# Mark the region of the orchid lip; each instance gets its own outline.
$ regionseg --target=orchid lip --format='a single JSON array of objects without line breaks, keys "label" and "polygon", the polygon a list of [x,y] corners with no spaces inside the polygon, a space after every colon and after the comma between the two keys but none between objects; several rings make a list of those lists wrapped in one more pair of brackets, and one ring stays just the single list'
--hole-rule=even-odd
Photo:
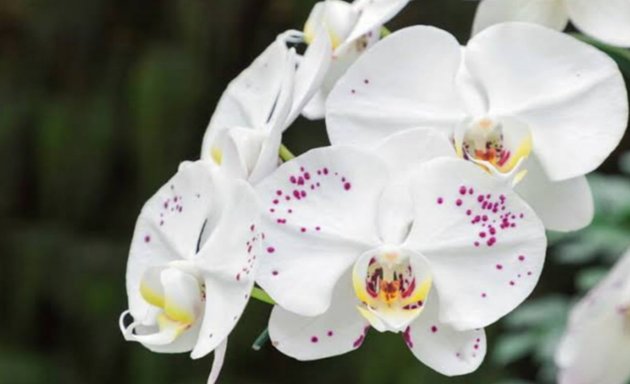
[{"label": "orchid lip", "polygon": [[396,246],[387,245],[365,252],[355,264],[353,272],[353,284],[356,296],[361,302],[358,308],[359,312],[368,320],[373,327],[380,331],[386,331],[401,332],[421,313],[426,302],[432,283],[430,272],[426,260],[419,254]]},{"label": "orchid lip", "polygon": [[[184,261],[176,261],[160,266],[150,267],[145,271],[139,287],[142,298],[155,309],[149,312],[149,319],[134,319],[133,323],[123,329],[126,338],[148,344],[159,345],[169,344],[194,325],[202,315],[205,298],[205,286],[202,282],[198,271],[191,263]],[[137,334],[136,327],[145,325],[143,334]],[[146,332],[146,324],[153,324],[148,327],[155,332]]]},{"label": "orchid lip", "polygon": [[478,165],[491,174],[497,177],[508,180],[515,186],[528,172],[524,168],[525,161],[532,152],[532,136],[527,126],[519,122],[504,118],[483,117],[475,120],[467,119],[457,128],[453,140],[457,155]]}]

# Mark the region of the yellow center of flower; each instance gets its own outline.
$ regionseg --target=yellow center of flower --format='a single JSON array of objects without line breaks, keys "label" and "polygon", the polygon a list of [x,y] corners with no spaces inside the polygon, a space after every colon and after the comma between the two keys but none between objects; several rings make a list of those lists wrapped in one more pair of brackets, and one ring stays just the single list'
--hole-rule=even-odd
[{"label": "yellow center of flower", "polygon": [[198,317],[198,305],[205,297],[205,286],[198,281],[196,277],[174,268],[150,268],[144,275],[139,287],[141,296],[145,301],[161,310],[157,316],[157,324],[160,332],[170,333],[174,339],[191,326]]},{"label": "yellow center of flower", "polygon": [[407,255],[403,252],[396,250],[384,250],[368,256],[370,258],[359,262],[355,265],[353,276],[353,283],[355,294],[362,304],[358,308],[361,314],[377,329],[386,329],[398,331],[403,328],[421,312],[428,296],[432,283],[431,277],[427,275],[418,276]]}]

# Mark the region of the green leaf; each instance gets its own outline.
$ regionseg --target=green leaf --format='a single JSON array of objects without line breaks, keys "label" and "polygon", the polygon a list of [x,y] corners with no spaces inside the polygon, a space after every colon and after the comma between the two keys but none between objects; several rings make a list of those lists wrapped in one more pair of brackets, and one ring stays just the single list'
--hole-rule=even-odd
[{"label": "green leaf", "polygon": [[510,334],[500,338],[495,344],[492,357],[494,362],[500,365],[508,364],[525,357],[533,352],[538,343],[538,339],[534,333],[517,333],[515,334]]},{"label": "green leaf", "polygon": [[578,271],[576,278],[576,286],[581,292],[585,292],[593,288],[609,271],[609,269],[602,267],[594,267]]}]

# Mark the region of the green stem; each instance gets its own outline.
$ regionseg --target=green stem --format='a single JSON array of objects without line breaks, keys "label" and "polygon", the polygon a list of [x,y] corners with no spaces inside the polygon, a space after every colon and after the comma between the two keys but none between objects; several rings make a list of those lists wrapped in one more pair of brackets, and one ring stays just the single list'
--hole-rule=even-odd
[{"label": "green stem", "polygon": [[285,162],[295,158],[295,155],[283,144],[281,144],[279,151],[279,155],[281,159]]},{"label": "green stem", "polygon": [[383,26],[382,26],[380,30],[380,38],[383,38],[391,34],[391,32],[387,27]]},{"label": "green stem", "polygon": [[266,328],[256,339],[252,345],[252,349],[256,351],[259,351],[262,347],[269,339],[269,335],[268,328]]},{"label": "green stem", "polygon": [[254,287],[251,293],[251,297],[252,297],[260,301],[271,305],[275,305],[276,303],[275,302],[265,291],[258,287]]}]

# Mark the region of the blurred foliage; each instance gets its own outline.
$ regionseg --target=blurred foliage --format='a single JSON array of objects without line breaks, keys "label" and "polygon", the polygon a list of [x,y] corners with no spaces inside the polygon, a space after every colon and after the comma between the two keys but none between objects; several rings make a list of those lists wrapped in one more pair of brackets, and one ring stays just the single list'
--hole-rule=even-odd
[{"label": "blurred foliage", "polygon": [[[301,28],[314,0],[61,0],[2,0],[0,8],[0,196],[0,383],[132,383],[136,384],[205,383],[211,358],[192,361],[185,355],[170,356],[150,353],[139,345],[124,342],[117,327],[118,316],[126,307],[124,275],[127,252],[136,216],[145,200],[175,171],[180,161],[197,157],[203,132],[215,105],[227,83],[269,44],[277,33],[289,28]],[[266,323],[270,306],[253,301],[231,339],[222,383],[317,383],[321,382],[386,383],[498,383],[516,376],[515,384],[547,379],[552,337],[562,325],[569,296],[575,293],[574,276],[581,291],[592,284],[625,246],[630,220],[630,191],[628,177],[594,175],[591,180],[598,203],[598,214],[591,228],[557,239],[549,254],[550,263],[533,300],[501,324],[488,328],[492,354],[477,373],[457,378],[444,378],[420,364],[406,349],[400,337],[372,332],[362,349],[346,356],[304,364],[283,356],[266,344],[258,353],[249,348]],[[388,26],[392,31],[411,24],[430,24],[452,31],[462,43],[467,39],[476,2],[460,0],[416,0]],[[284,141],[296,154],[327,143],[322,122],[299,121],[287,134]],[[615,162],[609,162],[602,168],[610,173],[618,171]],[[629,169],[627,160],[620,167]]]},{"label": "blurred foliage", "polygon": [[[591,225],[579,231],[568,234],[549,233],[554,242],[551,251],[551,260],[548,260],[547,272],[551,269],[567,272],[573,277],[569,293],[575,292],[578,296],[545,293],[538,291],[537,298],[530,300],[504,319],[502,323],[506,331],[500,337],[493,352],[493,359],[500,364],[512,363],[528,359],[538,367],[536,383],[555,383],[554,351],[559,342],[567,320],[567,314],[572,304],[598,283],[630,245],[630,152],[626,152],[619,159],[620,175],[593,174],[589,176],[589,182],[593,193],[595,205],[595,216]],[[554,281],[543,276],[543,285]],[[553,292],[563,292],[562,288],[556,287]]]}]

